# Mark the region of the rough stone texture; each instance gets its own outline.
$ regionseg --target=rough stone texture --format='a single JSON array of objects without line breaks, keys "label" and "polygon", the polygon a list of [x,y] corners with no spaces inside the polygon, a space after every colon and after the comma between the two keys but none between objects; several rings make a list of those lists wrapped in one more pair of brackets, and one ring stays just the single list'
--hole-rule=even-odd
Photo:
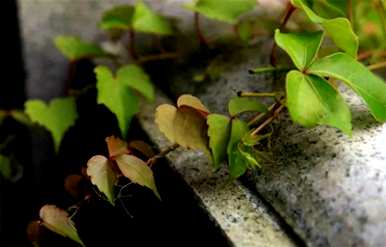
[{"label": "rough stone texture", "polygon": [[[234,246],[240,247],[269,246],[296,246],[291,237],[285,233],[281,220],[255,195],[238,182],[227,182],[227,173],[223,170],[215,174],[206,156],[202,153],[178,149],[167,156],[170,164],[183,178],[194,191],[196,193],[198,200],[209,215],[221,228]],[[161,150],[171,145],[159,131],[154,122],[154,112],[156,107],[162,103],[172,103],[159,93],[156,102],[149,104],[144,104],[139,115],[139,119],[144,129],[149,135],[152,140]]]},{"label": "rough stone texture", "polygon": [[[24,56],[26,64],[27,76],[27,94],[29,98],[41,98],[47,100],[64,94],[67,69],[67,61],[55,48],[53,42],[54,37],[65,34],[78,36],[85,40],[94,41],[102,41],[108,38],[97,28],[97,24],[103,11],[118,4],[127,4],[134,3],[136,0],[83,0],[79,1],[69,0],[18,0],[21,30],[23,39]],[[192,29],[192,13],[181,7],[185,3],[191,0],[148,0],[147,2],[156,10],[173,19],[177,19],[176,24],[179,29],[190,33]],[[220,23],[208,21],[204,19],[202,25],[205,31],[210,36],[227,29],[231,30],[231,28]]]},{"label": "rough stone texture", "polygon": [[[247,176],[247,185],[255,187],[258,191],[294,229],[309,246],[385,246],[386,240],[386,125],[375,122],[359,98],[346,88],[341,88],[352,110],[354,131],[351,139],[334,128],[322,127],[306,129],[293,123],[285,113],[275,124],[275,133],[273,143],[274,162],[264,166],[260,172],[250,172]],[[250,76],[246,70],[256,67],[260,64],[267,65],[269,62],[257,58],[268,58],[267,45],[264,41],[255,48],[236,50],[221,57],[219,67],[223,68],[220,79],[198,83],[192,81],[192,74],[185,73],[171,80],[170,90],[176,95],[184,93],[191,93],[202,99],[212,112],[225,113],[227,101],[240,90],[270,91],[274,88],[268,75]]]}]

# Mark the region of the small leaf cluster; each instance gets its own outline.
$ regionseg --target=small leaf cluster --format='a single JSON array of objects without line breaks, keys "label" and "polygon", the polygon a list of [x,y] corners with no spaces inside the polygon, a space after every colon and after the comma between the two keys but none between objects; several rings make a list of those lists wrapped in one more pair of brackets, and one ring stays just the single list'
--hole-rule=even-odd
[{"label": "small leaf cluster", "polygon": [[[87,163],[86,175],[92,185],[95,185],[100,193],[99,195],[107,200],[110,204],[114,206],[117,199],[120,199],[120,194],[116,195],[115,190],[118,184],[119,178],[123,176],[131,181],[120,189],[132,184],[137,184],[151,190],[158,199],[161,199],[155,183],[153,172],[146,162],[134,155],[135,152],[144,156],[149,155],[154,155],[149,145],[141,141],[133,141],[128,144],[120,139],[113,136],[106,138],[108,153],[108,157],[101,155],[96,155],[89,159]],[[74,221],[71,219],[81,206],[83,202],[88,200],[93,195],[90,190],[87,192],[81,192],[80,184],[85,178],[79,175],[74,174],[67,177],[65,183],[65,188],[69,194],[78,199],[82,193],[86,194],[83,200],[76,205],[69,208],[70,209],[75,207],[76,211],[70,216],[66,210],[61,209],[54,205],[50,204],[44,205],[40,210],[40,222],[38,225],[32,224],[28,227],[38,227],[42,225],[48,229],[64,237],[66,237],[78,243],[83,246],[85,246],[78,234]],[[0,165],[2,161],[2,156],[0,156]],[[40,236],[34,236],[36,239]]]},{"label": "small leaf cluster", "polygon": [[229,171],[231,177],[236,178],[244,174],[248,167],[260,167],[259,161],[262,159],[261,152],[255,151],[254,146],[258,143],[260,136],[255,136],[251,135],[249,127],[247,123],[237,116],[246,112],[259,112],[264,113],[268,111],[266,106],[253,99],[238,97],[231,99],[228,106],[229,116],[211,113],[209,111],[198,98],[190,95],[181,95],[177,101],[177,107],[169,104],[164,104],[157,107],[155,117],[155,121],[160,131],[167,137],[169,141],[189,149],[201,150],[211,158],[214,168],[217,170],[224,161],[228,161]]},{"label": "small leaf cluster", "polygon": [[[275,41],[277,45],[287,52],[297,69],[289,72],[286,78],[286,86],[287,106],[292,119],[296,122],[308,127],[312,127],[318,125],[329,125],[340,129],[346,134],[351,135],[352,128],[350,111],[335,85],[325,78],[333,78],[342,81],[362,98],[369,108],[370,111],[377,121],[383,122],[386,121],[386,86],[383,81],[355,59],[357,47],[356,42],[346,42],[357,40],[345,35],[344,31],[340,36],[336,36],[334,41],[336,42],[337,46],[350,53],[339,52],[320,58],[317,57],[325,33],[328,33],[327,28],[324,32],[322,31],[303,33],[282,33],[277,29],[275,33]],[[334,33],[338,33],[346,26],[344,25],[334,30]],[[337,23],[335,27],[339,26]]]}]

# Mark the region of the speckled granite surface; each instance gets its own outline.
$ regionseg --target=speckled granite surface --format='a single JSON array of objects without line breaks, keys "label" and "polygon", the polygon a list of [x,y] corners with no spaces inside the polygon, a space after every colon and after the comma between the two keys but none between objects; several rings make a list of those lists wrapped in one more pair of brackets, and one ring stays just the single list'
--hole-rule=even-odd
[{"label": "speckled granite surface", "polygon": [[[212,169],[207,157],[202,153],[178,149],[167,156],[171,166],[180,174],[197,195],[198,200],[211,218],[218,224],[235,247],[275,246],[296,246],[291,238],[283,229],[280,219],[255,195],[238,182],[227,182],[227,175],[224,170],[216,173]],[[144,104],[139,115],[139,119],[144,129],[149,135],[152,141],[161,149],[171,145],[157,128],[154,122],[154,113],[156,106],[162,103],[169,103],[171,102],[159,93],[156,102],[149,104]]]},{"label": "speckled granite surface", "polygon": [[[359,98],[343,87],[344,94],[352,109],[354,131],[351,139],[335,129],[326,127],[306,129],[291,122],[287,115],[282,116],[275,124],[275,133],[273,149],[274,159],[273,164],[264,166],[261,172],[249,172],[246,184],[255,188],[294,229],[309,246],[386,246],[386,125],[377,123],[372,118]],[[269,62],[259,59],[266,57],[267,46],[264,42],[255,48],[237,50],[232,54],[228,53],[220,59],[225,63],[221,76],[218,80],[196,83],[189,79],[193,75],[185,73],[171,80],[170,90],[176,95],[183,93],[191,93],[201,98],[212,112],[225,112],[226,102],[240,90],[270,91],[273,87],[269,76],[250,76],[246,70]]]}]

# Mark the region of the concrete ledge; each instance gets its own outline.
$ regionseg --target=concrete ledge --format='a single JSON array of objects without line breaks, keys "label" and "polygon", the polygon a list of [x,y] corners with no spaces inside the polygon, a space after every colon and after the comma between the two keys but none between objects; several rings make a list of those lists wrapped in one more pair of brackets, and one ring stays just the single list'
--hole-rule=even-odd
[{"label": "concrete ledge", "polygon": [[[264,246],[295,246],[295,242],[292,239],[285,231],[280,219],[254,194],[238,182],[227,182],[227,176],[224,170],[215,173],[207,158],[203,153],[179,149],[167,155],[170,164],[183,178],[193,190],[197,196],[198,201],[207,212],[210,217],[219,225],[234,246],[241,247]],[[144,104],[138,118],[143,128],[147,133],[152,141],[161,149],[171,145],[159,131],[154,121],[154,116],[155,108],[161,103],[172,103],[166,98],[162,94],[158,93],[156,101],[151,104]]]}]

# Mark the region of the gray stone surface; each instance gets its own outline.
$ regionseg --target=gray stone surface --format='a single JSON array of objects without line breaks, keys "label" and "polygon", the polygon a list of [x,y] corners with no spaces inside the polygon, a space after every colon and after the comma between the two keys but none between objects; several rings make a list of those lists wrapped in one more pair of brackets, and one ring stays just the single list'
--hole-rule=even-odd
[{"label": "gray stone surface", "polygon": [[[127,4],[134,3],[136,0],[18,0],[21,30],[23,39],[24,56],[26,64],[27,76],[27,94],[29,98],[42,98],[47,100],[64,94],[67,69],[67,61],[56,49],[53,44],[54,37],[65,34],[78,36],[85,40],[94,41],[104,41],[108,38],[97,28],[97,24],[103,11],[117,4]],[[147,2],[155,9],[172,19],[176,19],[176,26],[181,30],[190,33],[193,27],[192,22],[192,13],[183,8],[182,5],[191,0],[148,0]],[[217,22],[211,22],[204,19],[202,23],[203,28],[209,37],[225,30],[231,30],[230,27]],[[191,40],[193,36],[189,36]]]},{"label": "gray stone surface", "polygon": [[[341,89],[352,110],[354,130],[351,139],[334,128],[322,127],[307,129],[292,123],[286,113],[274,124],[275,132],[273,140],[273,164],[266,164],[260,172],[251,172],[247,175],[248,185],[254,187],[264,197],[310,246],[386,246],[386,125],[375,122],[359,98],[342,86]],[[272,78],[265,76],[250,76],[246,70],[269,62],[263,59],[268,58],[266,41],[255,48],[236,50],[221,57],[223,72],[218,80],[199,83],[192,81],[192,74],[185,73],[170,80],[172,94],[191,93],[201,98],[211,111],[224,113],[226,109],[226,102],[240,90],[270,91],[274,87],[271,82]],[[279,84],[285,84],[281,80]]]},{"label": "gray stone surface", "polygon": [[[280,219],[266,205],[262,200],[238,182],[229,182],[225,170],[215,173],[212,168],[207,158],[203,153],[178,149],[167,156],[170,164],[183,178],[193,190],[197,196],[198,201],[208,214],[221,228],[234,246],[239,247],[271,246],[275,247],[296,246],[291,236],[286,233]],[[154,122],[154,113],[155,109],[159,104],[166,103],[171,103],[164,95],[158,94],[156,101],[150,104],[143,104],[139,118],[141,124],[152,140],[161,150],[172,145],[160,132]]]}]

